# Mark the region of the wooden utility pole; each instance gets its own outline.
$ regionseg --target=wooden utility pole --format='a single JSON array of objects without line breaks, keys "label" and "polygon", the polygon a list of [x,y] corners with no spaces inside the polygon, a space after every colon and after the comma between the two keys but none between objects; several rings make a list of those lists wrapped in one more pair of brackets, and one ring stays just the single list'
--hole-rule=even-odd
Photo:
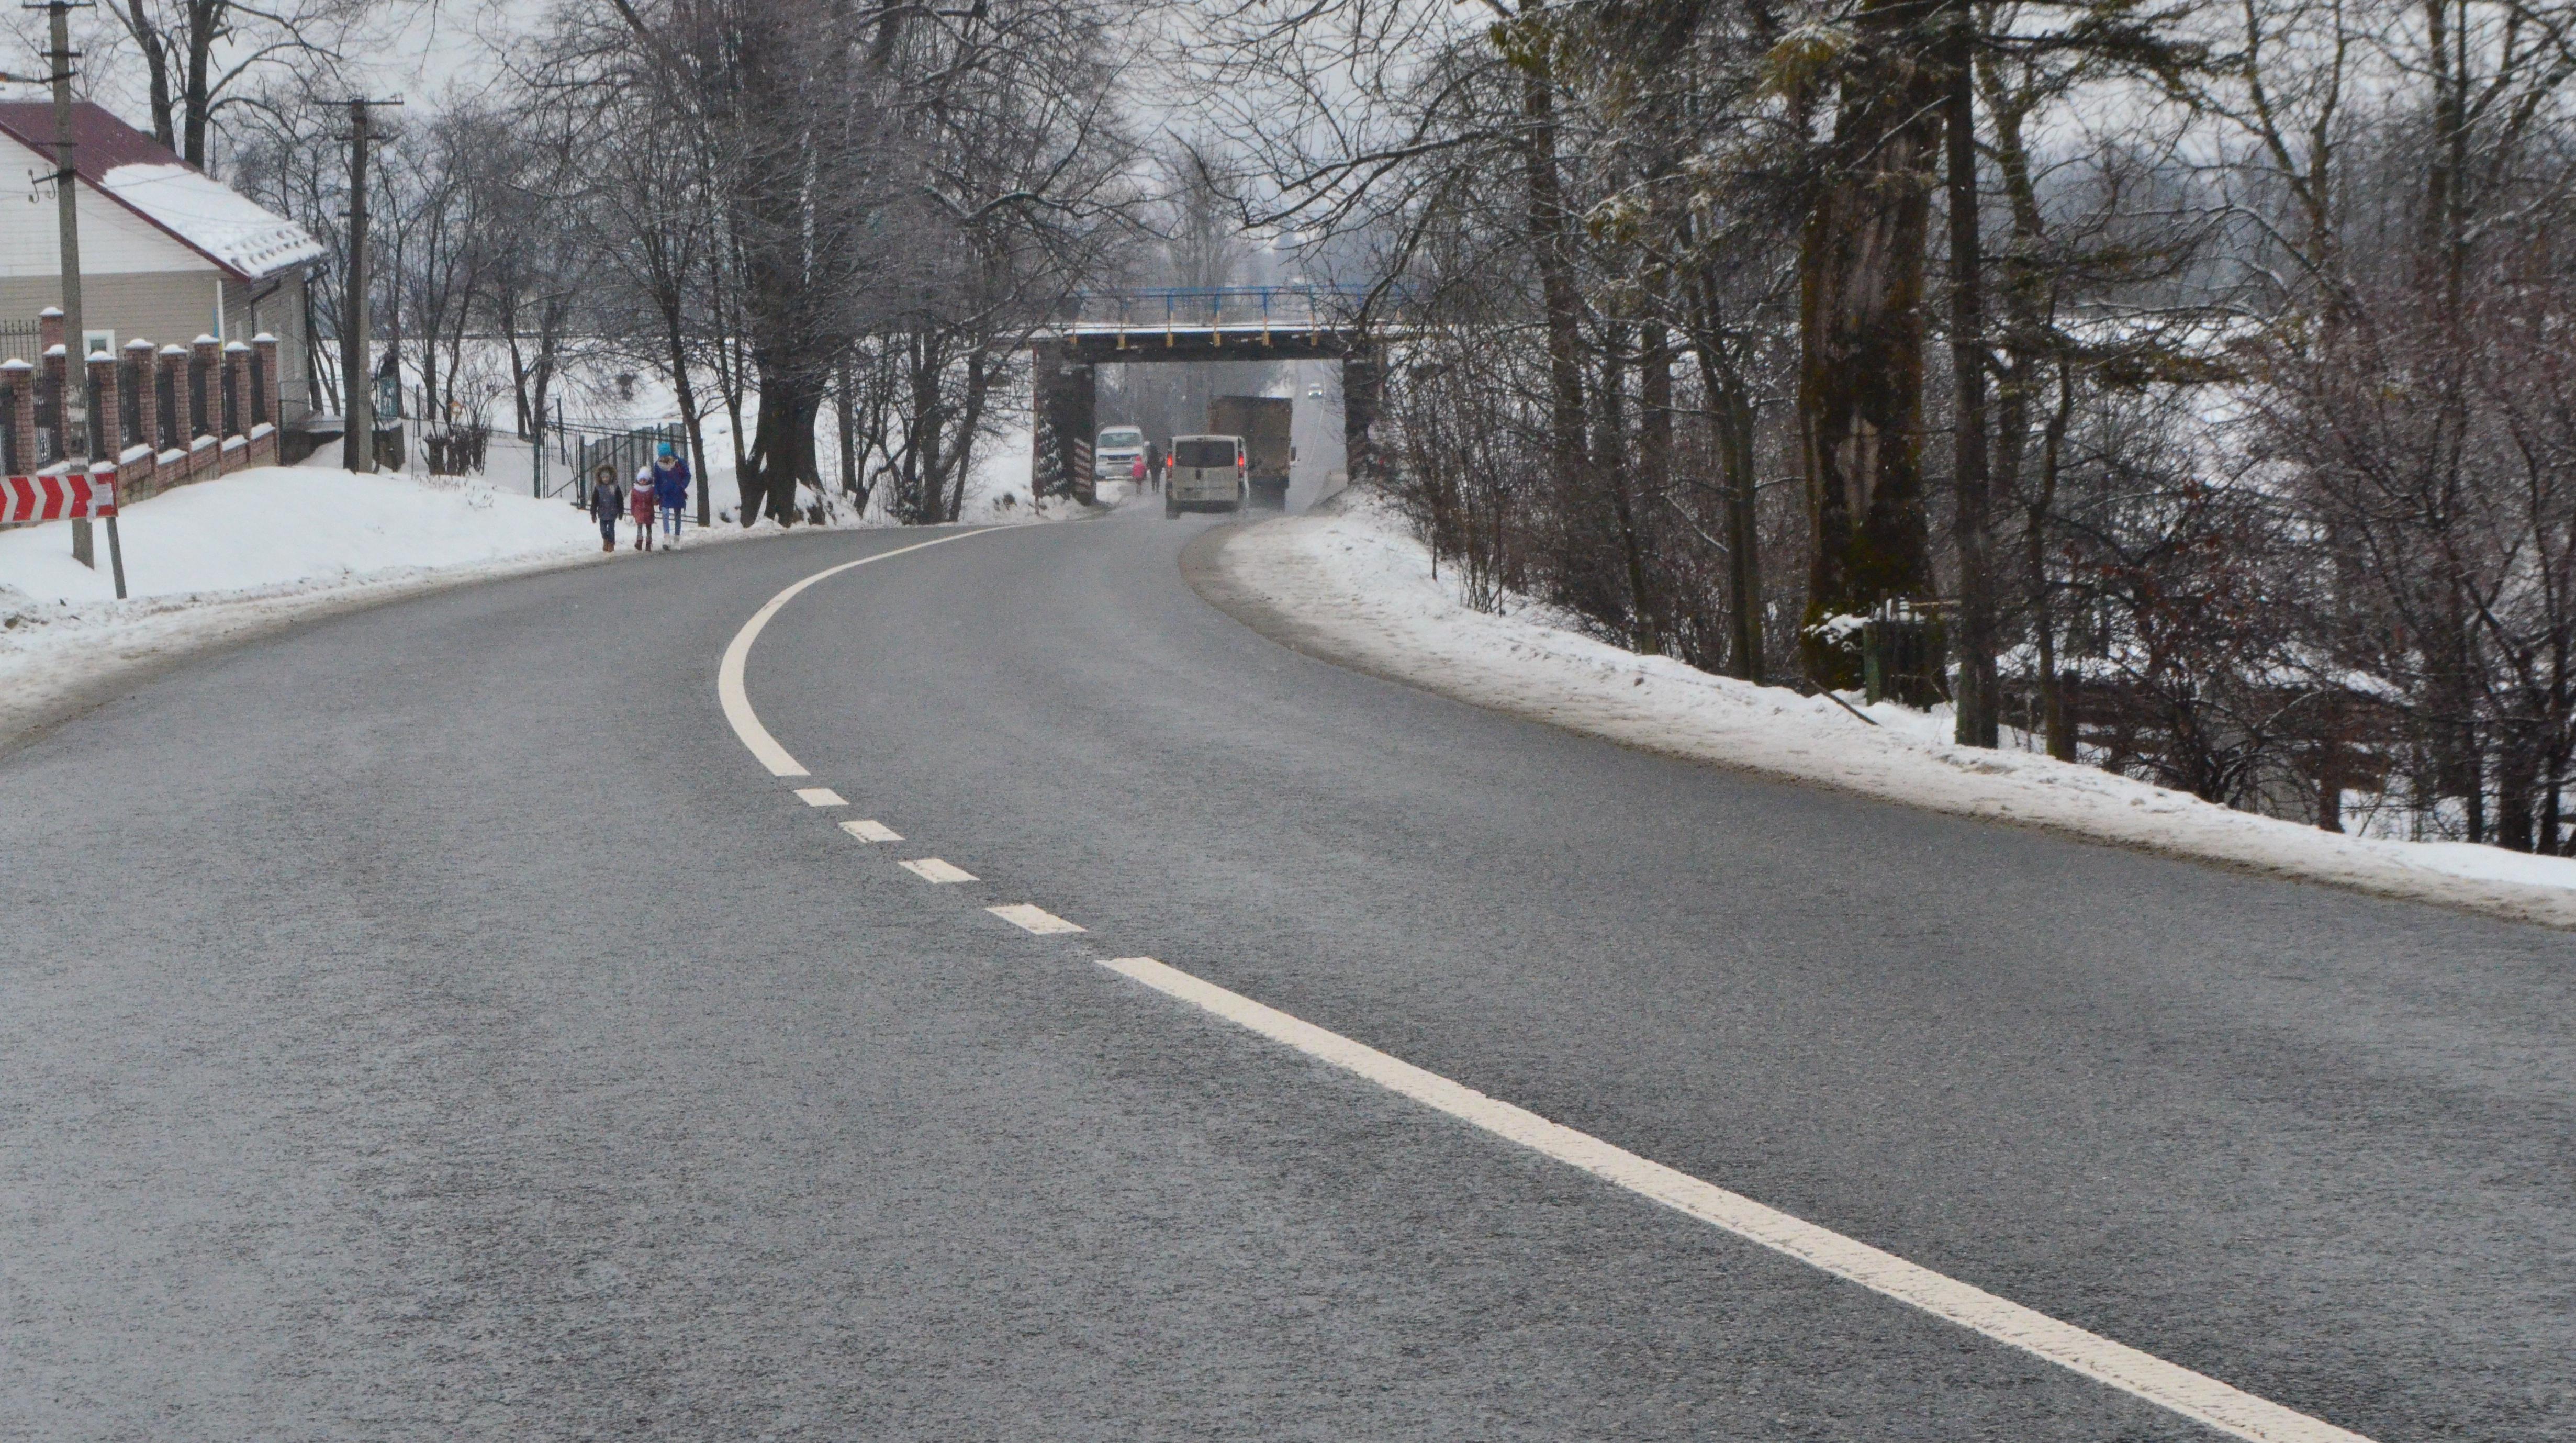
[{"label": "wooden utility pole", "polygon": [[[87,347],[84,324],[79,243],[72,84],[75,55],[70,46],[68,19],[73,0],[44,0],[49,22],[51,81],[55,115],[61,307],[64,317],[66,362],[57,418],[57,452],[63,459],[88,458]],[[105,519],[118,599],[126,597],[118,522],[113,513]],[[87,563],[94,554],[88,519],[73,520],[73,555]],[[106,460],[115,461],[121,439],[111,430],[105,438]]]},{"label": "wooden utility pole", "polygon": [[350,166],[347,255],[341,341],[344,394],[344,468],[358,473],[376,470],[374,438],[375,423],[371,353],[370,281],[368,273],[369,190],[368,163],[371,143],[370,106],[401,105],[401,101],[348,100],[350,119]]},{"label": "wooden utility pole", "polygon": [[[83,375],[86,360],[79,247],[72,82],[73,76],[68,27],[69,0],[48,0],[51,47],[49,55],[55,116],[60,275],[69,375]],[[71,434],[71,418],[76,410],[86,419],[85,392],[76,407],[72,388],[67,383],[63,422],[66,435]],[[67,441],[62,449],[64,456],[74,454]]]}]

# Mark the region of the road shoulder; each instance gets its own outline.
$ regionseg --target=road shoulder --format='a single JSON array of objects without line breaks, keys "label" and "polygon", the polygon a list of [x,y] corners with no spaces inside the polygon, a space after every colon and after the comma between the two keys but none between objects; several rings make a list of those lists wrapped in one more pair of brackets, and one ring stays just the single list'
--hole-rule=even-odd
[{"label": "road shoulder", "polygon": [[1254,630],[1302,654],[1455,699],[1664,755],[1946,813],[2031,827],[2150,853],[2576,930],[2576,860],[2523,857],[2486,848],[2353,837],[2231,810],[2140,781],[2019,751],[1992,752],[1933,744],[1842,715],[1826,700],[1712,676],[1667,658],[1640,656],[1529,618],[1470,612],[1424,575],[1408,574],[1420,547],[1356,517],[1313,515],[1216,528],[1191,541],[1181,556],[1182,575],[1201,597]]}]

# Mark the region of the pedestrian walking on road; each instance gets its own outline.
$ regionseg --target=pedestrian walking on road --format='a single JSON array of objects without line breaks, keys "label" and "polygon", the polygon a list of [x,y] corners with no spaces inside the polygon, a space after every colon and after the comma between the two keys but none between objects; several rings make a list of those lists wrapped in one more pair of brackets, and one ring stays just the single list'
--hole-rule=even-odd
[{"label": "pedestrian walking on road", "polygon": [[614,468],[603,464],[596,469],[588,494],[588,509],[601,528],[604,552],[614,552],[617,520],[625,504],[625,497],[617,482]]},{"label": "pedestrian walking on road", "polygon": [[656,458],[647,469],[660,512],[666,546],[675,546],[680,533],[682,515],[692,478],[686,459],[678,455],[674,446],[666,442],[660,446]]},{"label": "pedestrian walking on road", "polygon": [[653,549],[654,522],[657,503],[650,464],[638,472],[630,494],[629,507],[635,527],[634,548],[640,551]]}]

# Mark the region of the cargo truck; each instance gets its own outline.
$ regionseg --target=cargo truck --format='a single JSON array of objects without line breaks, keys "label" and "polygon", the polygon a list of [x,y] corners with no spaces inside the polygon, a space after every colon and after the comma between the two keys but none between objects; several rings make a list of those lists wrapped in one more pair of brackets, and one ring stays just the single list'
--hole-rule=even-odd
[{"label": "cargo truck", "polygon": [[1246,472],[1252,504],[1284,510],[1294,454],[1292,440],[1293,400],[1283,397],[1221,396],[1210,399],[1208,432],[1242,437],[1246,456]]}]

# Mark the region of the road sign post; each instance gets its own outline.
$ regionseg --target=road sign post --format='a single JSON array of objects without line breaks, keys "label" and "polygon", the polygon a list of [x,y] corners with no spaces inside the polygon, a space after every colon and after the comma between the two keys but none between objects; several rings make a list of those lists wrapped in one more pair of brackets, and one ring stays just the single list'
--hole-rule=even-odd
[{"label": "road sign post", "polygon": [[103,519],[106,523],[116,596],[125,600],[127,593],[117,522],[116,469],[103,464],[94,470],[0,477],[0,523]]}]

